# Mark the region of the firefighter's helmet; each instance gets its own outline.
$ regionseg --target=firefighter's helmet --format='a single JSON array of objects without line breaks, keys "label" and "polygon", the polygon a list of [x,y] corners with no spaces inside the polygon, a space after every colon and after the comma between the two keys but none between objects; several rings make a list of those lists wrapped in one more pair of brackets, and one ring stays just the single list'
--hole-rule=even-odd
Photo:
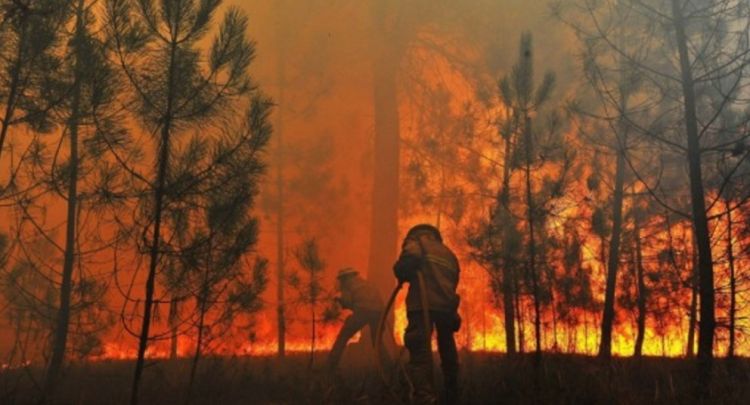
[{"label": "firefighter's helmet", "polygon": [[426,232],[431,233],[437,240],[441,242],[443,241],[442,236],[439,230],[435,226],[428,224],[420,224],[412,227],[407,233],[406,238],[415,236],[419,233]]}]

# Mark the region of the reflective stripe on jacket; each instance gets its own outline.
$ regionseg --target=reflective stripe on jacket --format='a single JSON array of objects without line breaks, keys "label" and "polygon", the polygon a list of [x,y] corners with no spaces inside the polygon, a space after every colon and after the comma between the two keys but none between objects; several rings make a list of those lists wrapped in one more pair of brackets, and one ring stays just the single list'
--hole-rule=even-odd
[{"label": "reflective stripe on jacket", "polygon": [[460,267],[457,259],[453,252],[442,243],[432,238],[420,237],[406,239],[404,243],[400,257],[394,268],[396,275],[400,280],[408,281],[410,285],[406,299],[407,311],[422,310],[419,280],[417,276],[417,271],[422,271],[426,287],[429,310],[436,311],[452,312],[457,311],[460,299],[456,291],[459,279]]}]

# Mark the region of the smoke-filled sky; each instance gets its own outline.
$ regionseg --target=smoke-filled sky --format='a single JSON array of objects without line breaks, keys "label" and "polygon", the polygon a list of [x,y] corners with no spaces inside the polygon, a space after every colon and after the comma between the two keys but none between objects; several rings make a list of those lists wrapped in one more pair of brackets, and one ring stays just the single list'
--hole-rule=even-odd
[{"label": "smoke-filled sky", "polygon": [[[373,160],[372,145],[374,135],[372,61],[378,39],[373,37],[371,3],[359,1],[281,1],[268,2],[234,1],[250,16],[250,35],[257,43],[257,55],[252,71],[259,85],[279,103],[274,116],[275,131],[281,134],[287,154],[285,184],[289,191],[286,202],[291,221],[286,228],[292,240],[304,236],[319,236],[332,267],[347,265],[366,268]],[[575,45],[571,34],[549,16],[545,2],[505,1],[423,2],[424,6],[412,6],[410,2],[394,5],[402,25],[418,33],[419,39],[413,39],[412,33],[404,33],[403,45],[413,58],[406,57],[399,66],[398,88],[402,114],[402,138],[415,134],[415,112],[411,108],[431,96],[418,87],[418,80],[434,80],[433,85],[453,86],[460,80],[476,86],[457,88],[451,96],[460,102],[477,102],[476,92],[493,92],[495,83],[516,60],[520,34],[527,30],[534,33],[538,71],[554,70],[561,80],[556,94],[566,95],[575,65]],[[274,215],[276,163],[272,154],[271,165],[263,191],[264,225],[263,245],[271,249],[275,241]],[[472,74],[464,79],[455,79],[461,72],[444,68],[436,74],[429,68],[445,63],[440,52],[446,52],[457,66]],[[428,45],[445,45],[443,50],[424,51]],[[425,212],[423,217],[430,218],[434,213]],[[401,228],[409,226],[405,218]],[[422,61],[427,66],[415,66]]]},{"label": "smoke-filled sky", "polygon": [[[374,125],[372,64],[380,39],[373,28],[373,5],[368,1],[241,1],[233,2],[249,14],[250,34],[257,43],[257,55],[252,72],[260,86],[278,102],[274,118],[276,136],[281,135],[285,150],[285,209],[289,216],[284,227],[288,251],[304,237],[318,237],[331,276],[340,267],[351,265],[363,271],[367,269],[373,173],[373,149]],[[415,137],[422,105],[432,98],[436,87],[447,89],[451,104],[478,103],[482,94],[494,97],[495,83],[517,59],[519,37],[523,31],[531,31],[534,35],[538,75],[553,69],[560,79],[556,94],[564,96],[568,91],[575,66],[575,44],[572,34],[551,18],[545,1],[391,2],[389,19],[401,29],[396,37],[406,56],[398,63],[397,84],[402,138]],[[272,155],[270,169],[263,189],[261,250],[275,265],[276,221],[276,155]],[[402,191],[400,230],[405,233],[413,218],[434,222],[436,213],[418,206],[409,206],[410,183],[402,179]],[[448,228],[448,236],[462,254],[465,250],[465,230]],[[402,168],[405,164],[408,149],[402,148]],[[489,200],[473,197],[481,205],[489,206]],[[479,124],[493,131],[488,118]],[[467,263],[466,268],[481,272]]]}]

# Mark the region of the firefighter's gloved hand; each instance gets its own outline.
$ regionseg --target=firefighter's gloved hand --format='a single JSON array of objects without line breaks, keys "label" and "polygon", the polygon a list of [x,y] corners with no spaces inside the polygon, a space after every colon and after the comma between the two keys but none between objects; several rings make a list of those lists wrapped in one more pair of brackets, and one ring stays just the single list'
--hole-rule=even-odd
[{"label": "firefighter's gloved hand", "polygon": [[421,258],[406,254],[402,254],[394,265],[394,274],[399,281],[400,282],[408,282],[414,279],[418,270],[420,266],[420,259]]},{"label": "firefighter's gloved hand", "polygon": [[403,276],[399,277],[397,276],[398,283],[401,284],[405,283],[409,281],[409,279]]}]

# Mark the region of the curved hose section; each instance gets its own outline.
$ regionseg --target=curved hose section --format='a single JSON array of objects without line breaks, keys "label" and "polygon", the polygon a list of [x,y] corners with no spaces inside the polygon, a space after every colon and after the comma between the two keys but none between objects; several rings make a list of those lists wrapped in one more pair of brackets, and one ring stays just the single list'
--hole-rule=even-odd
[{"label": "curved hose section", "polygon": [[387,388],[390,395],[400,404],[404,403],[398,395],[393,389],[389,382],[382,362],[383,342],[383,333],[385,328],[385,324],[389,314],[395,302],[396,297],[402,288],[404,283],[400,281],[393,291],[384,309],[378,324],[378,328],[376,334],[376,340],[374,344],[375,353],[376,357],[375,362],[382,380],[384,384]]}]

